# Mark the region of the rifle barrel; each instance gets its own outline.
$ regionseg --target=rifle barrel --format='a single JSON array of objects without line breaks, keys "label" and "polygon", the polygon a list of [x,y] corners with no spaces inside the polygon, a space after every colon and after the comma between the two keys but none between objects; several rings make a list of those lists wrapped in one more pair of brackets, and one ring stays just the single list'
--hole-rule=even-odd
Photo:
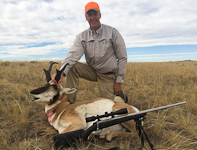
[{"label": "rifle barrel", "polygon": [[184,101],[185,102],[181,102],[177,103],[164,106],[154,108],[140,111],[135,113],[127,114],[129,115],[120,116],[113,118],[100,121],[99,123],[105,122],[109,120],[114,120],[122,118],[126,118],[130,116],[136,116],[142,114],[146,114],[146,113],[158,110],[164,109],[175,106],[187,103]]},{"label": "rifle barrel", "polygon": [[[164,106],[154,108],[150,109],[137,112],[136,114],[138,113],[142,114],[140,113],[146,113],[158,110],[164,109],[175,106],[187,103],[184,101],[185,102],[181,102],[177,103]],[[134,114],[134,113],[133,112],[133,114]]]}]

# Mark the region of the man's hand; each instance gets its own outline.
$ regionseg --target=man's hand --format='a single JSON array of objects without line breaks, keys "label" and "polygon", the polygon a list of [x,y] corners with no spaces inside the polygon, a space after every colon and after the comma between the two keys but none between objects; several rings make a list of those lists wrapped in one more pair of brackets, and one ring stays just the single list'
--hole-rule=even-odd
[{"label": "man's hand", "polygon": [[121,89],[121,83],[115,83],[114,88],[114,94],[117,95],[120,93]]},{"label": "man's hand", "polygon": [[51,80],[54,85],[57,85],[58,83],[62,83],[60,82],[64,79],[63,78],[64,73],[62,73],[59,81],[58,82],[57,84],[57,81],[55,80],[56,74],[54,74],[51,76]]}]

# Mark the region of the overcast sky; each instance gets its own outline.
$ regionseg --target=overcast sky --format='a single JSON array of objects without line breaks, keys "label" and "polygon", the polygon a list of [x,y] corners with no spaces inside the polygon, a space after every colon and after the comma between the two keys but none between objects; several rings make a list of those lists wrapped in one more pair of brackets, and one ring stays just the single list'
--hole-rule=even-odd
[{"label": "overcast sky", "polygon": [[[186,60],[188,59],[197,60],[197,0],[97,0],[101,10],[101,23],[115,27],[122,35],[125,41],[128,52],[128,61],[153,61]],[[76,35],[90,27],[85,18],[84,9],[89,0],[6,0],[0,0],[0,60],[32,60],[61,59],[65,58],[75,39]]]}]

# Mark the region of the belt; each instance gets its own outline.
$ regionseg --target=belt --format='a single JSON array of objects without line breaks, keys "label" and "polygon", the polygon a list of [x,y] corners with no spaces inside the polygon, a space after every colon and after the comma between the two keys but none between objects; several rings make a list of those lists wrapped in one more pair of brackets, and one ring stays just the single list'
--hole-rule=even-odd
[{"label": "belt", "polygon": [[107,72],[109,73],[104,73],[105,75],[114,74],[114,72]]}]

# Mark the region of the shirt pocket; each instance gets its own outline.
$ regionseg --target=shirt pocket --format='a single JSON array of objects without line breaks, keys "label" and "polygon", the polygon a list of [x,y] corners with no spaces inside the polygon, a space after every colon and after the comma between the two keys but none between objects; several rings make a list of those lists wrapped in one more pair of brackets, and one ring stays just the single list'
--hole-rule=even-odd
[{"label": "shirt pocket", "polygon": [[101,54],[101,56],[105,56],[106,54],[110,53],[110,52],[112,48],[112,44],[110,38],[108,39],[103,39],[99,41],[99,45]]},{"label": "shirt pocket", "polygon": [[84,47],[85,53],[85,55],[89,58],[93,57],[94,55],[94,41],[87,41],[83,44],[85,44],[85,49]]}]

